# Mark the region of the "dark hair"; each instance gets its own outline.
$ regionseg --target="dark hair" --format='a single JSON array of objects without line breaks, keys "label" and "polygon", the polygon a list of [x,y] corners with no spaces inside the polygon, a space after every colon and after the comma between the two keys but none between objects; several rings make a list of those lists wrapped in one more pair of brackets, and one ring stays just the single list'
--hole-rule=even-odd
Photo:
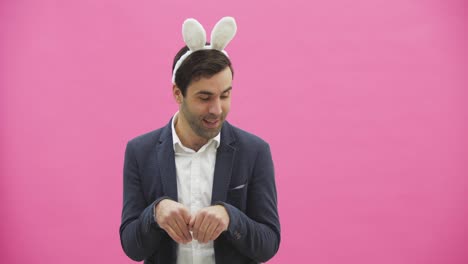
[{"label": "dark hair", "polygon": [[[175,76],[175,83],[181,91],[183,96],[185,96],[187,88],[192,81],[196,81],[203,77],[208,78],[222,71],[228,66],[234,76],[234,71],[231,62],[227,56],[220,51],[212,49],[203,49],[194,52],[187,57],[182,63],[178,69]],[[175,65],[181,56],[189,50],[187,46],[184,46],[176,55],[173,62],[172,71],[174,71]]]}]

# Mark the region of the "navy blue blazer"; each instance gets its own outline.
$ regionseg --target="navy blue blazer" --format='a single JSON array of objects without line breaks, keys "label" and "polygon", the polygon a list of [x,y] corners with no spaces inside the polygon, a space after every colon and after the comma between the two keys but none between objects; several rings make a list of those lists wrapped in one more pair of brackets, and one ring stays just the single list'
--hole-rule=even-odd
[{"label": "navy blue blazer", "polygon": [[[277,196],[274,175],[274,170],[269,145],[258,137],[224,122],[221,132],[220,144],[217,150],[212,193],[212,204],[221,204],[225,206],[230,218],[228,230],[222,233],[214,242],[214,246],[216,263],[231,264],[266,262],[275,255],[280,245],[280,226],[277,208]],[[166,126],[130,140],[127,145],[124,159],[123,206],[121,224],[119,232],[122,247],[127,256],[136,261],[145,260],[145,264],[162,264],[175,263],[177,244],[169,236],[154,220],[153,213],[154,205],[164,198],[168,198],[178,201],[177,192],[176,171],[171,126],[170,121]]]}]

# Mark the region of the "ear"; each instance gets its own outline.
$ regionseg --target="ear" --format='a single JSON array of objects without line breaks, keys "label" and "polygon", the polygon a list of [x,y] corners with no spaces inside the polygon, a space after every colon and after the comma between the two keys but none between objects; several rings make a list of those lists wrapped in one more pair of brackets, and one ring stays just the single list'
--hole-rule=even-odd
[{"label": "ear", "polygon": [[192,51],[200,50],[200,49],[204,48],[206,41],[206,34],[205,30],[201,24],[196,20],[192,18],[189,18],[184,21],[182,29],[182,33],[184,41],[189,49]]},{"label": "ear", "polygon": [[183,99],[183,96],[181,90],[176,86],[178,85],[173,85],[173,94],[174,98],[178,104],[181,104]]},{"label": "ear", "polygon": [[222,51],[233,38],[235,35],[237,30],[237,26],[235,21],[234,18],[230,17],[223,17],[214,27],[211,33],[211,44],[212,48],[218,50]]}]

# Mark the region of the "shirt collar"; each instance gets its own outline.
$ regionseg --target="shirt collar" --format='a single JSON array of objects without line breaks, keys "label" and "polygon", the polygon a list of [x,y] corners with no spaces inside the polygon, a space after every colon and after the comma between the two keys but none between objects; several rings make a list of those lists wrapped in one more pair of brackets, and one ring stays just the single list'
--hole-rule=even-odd
[{"label": "shirt collar", "polygon": [[[175,127],[175,122],[179,112],[177,111],[174,115],[171,122],[172,137],[173,141],[173,145],[174,151],[178,150],[176,148],[177,144],[185,150],[189,150],[189,148],[185,147],[180,140],[176,132]],[[208,141],[200,150],[205,149],[205,146],[207,146],[213,142],[214,141],[215,150],[216,149],[219,147],[220,143],[221,130],[216,136]]]}]

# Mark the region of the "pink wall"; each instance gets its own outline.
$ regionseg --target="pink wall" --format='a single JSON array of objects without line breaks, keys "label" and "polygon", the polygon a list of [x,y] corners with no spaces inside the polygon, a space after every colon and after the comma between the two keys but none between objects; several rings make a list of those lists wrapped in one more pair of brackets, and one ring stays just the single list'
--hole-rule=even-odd
[{"label": "pink wall", "polygon": [[228,48],[236,70],[230,121],[270,141],[276,166],[280,216],[282,221],[282,243],[279,253],[268,263],[363,264],[379,263],[424,264],[432,263],[455,264],[468,263],[468,130],[467,25],[465,1],[423,0],[239,1],[159,1],[89,0],[85,1],[41,0],[5,0],[0,3],[0,166],[0,263],[134,263],[121,251],[118,233],[122,199],[122,166],[125,144],[130,138],[164,125],[177,108],[171,97],[171,59],[182,44],[181,24],[186,17],[195,17],[210,30],[220,17],[230,15],[238,19],[238,34]]}]

